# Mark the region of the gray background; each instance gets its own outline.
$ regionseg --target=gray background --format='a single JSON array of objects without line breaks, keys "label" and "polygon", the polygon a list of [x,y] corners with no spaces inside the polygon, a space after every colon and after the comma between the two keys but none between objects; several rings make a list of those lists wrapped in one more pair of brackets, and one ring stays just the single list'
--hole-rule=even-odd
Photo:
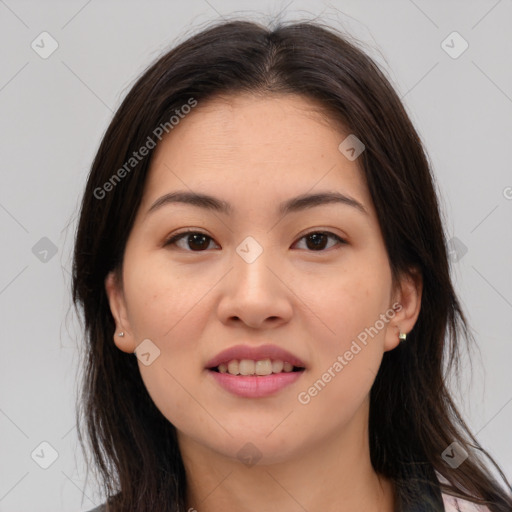
[{"label": "gray background", "polygon": [[[510,479],[512,472],[512,388],[511,383],[512,331],[512,176],[510,160],[512,125],[512,0],[452,1],[401,0],[397,1],[263,1],[191,0],[186,2],[81,0],[64,2],[0,0],[0,132],[1,148],[0,209],[1,249],[0,282],[1,339],[0,380],[0,511],[54,511],[88,510],[103,501],[93,480],[86,480],[84,461],[77,440],[74,418],[80,329],[69,307],[71,251],[78,205],[87,172],[110,118],[136,77],[159,54],[218,16],[240,16],[261,21],[280,13],[283,19],[302,19],[321,14],[323,20],[360,38],[394,83],[426,145],[438,181],[448,232],[459,241],[454,244],[453,277],[481,349],[474,354],[473,374],[466,360],[461,387],[453,389],[479,441],[496,457]],[[30,46],[46,30],[58,43],[58,49],[45,60]],[[40,442],[49,442],[59,456],[46,470],[39,465],[51,462],[51,450]],[[470,46],[460,56],[463,41],[446,37],[456,30]]]}]

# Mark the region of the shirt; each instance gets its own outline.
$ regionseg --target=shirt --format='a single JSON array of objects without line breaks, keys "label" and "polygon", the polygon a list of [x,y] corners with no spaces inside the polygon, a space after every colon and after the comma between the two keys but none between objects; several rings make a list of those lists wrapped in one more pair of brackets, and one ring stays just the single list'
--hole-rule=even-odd
[{"label": "shirt", "polygon": [[442,493],[443,501],[445,508],[445,512],[489,512],[488,507],[476,504],[460,498],[456,498],[452,496]]},{"label": "shirt", "polygon": [[[442,493],[443,502],[445,510],[445,512],[490,512],[488,507],[483,506],[475,504],[471,502]],[[105,504],[103,504],[98,507],[94,509],[88,512],[106,512]]]}]

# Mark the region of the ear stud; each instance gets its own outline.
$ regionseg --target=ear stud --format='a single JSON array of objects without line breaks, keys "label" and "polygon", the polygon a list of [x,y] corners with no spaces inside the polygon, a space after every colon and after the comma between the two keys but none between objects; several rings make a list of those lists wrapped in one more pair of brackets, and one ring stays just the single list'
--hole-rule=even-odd
[{"label": "ear stud", "polygon": [[404,333],[400,332],[398,337],[399,337],[400,342],[402,342],[406,341],[407,335],[408,334]]}]

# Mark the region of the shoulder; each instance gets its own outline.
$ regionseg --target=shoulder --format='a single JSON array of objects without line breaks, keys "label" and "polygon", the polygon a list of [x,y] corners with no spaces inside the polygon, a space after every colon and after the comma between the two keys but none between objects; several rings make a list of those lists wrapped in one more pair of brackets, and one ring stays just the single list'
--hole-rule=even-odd
[{"label": "shoulder", "polygon": [[446,512],[490,512],[488,507],[476,504],[472,502],[443,493],[442,494],[443,502]]},{"label": "shoulder", "polygon": [[[455,497],[446,493],[442,493],[443,504],[445,508],[445,512],[490,512],[488,507],[477,504],[461,498]],[[448,480],[436,471],[436,475],[440,483],[448,483]]]},{"label": "shoulder", "polygon": [[107,511],[106,506],[107,505],[103,504],[95,508],[88,511],[86,512],[105,512]]}]

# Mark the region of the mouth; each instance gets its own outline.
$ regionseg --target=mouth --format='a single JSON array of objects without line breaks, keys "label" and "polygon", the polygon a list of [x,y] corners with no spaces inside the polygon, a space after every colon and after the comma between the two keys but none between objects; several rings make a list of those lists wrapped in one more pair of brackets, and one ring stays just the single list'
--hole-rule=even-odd
[{"label": "mouth", "polygon": [[234,359],[220,363],[217,367],[206,368],[211,371],[223,374],[229,374],[235,376],[256,376],[263,377],[274,374],[301,372],[305,370],[304,367],[294,365],[288,361],[284,361],[280,359],[272,359],[268,358],[259,360],[242,359],[240,360]]},{"label": "mouth", "polygon": [[267,376],[273,374],[296,372],[304,371],[307,365],[298,357],[277,345],[270,344],[257,346],[245,344],[246,345],[236,345],[224,350],[208,361],[205,366],[207,370],[223,374],[250,376]]},{"label": "mouth", "polygon": [[239,397],[248,398],[262,398],[274,396],[300,379],[307,369],[306,364],[299,358],[277,345],[263,345],[257,346],[248,344],[233,346],[219,353],[206,364],[206,369],[214,382],[226,391]]},{"label": "mouth", "polygon": [[208,373],[217,384],[226,391],[233,395],[243,398],[259,399],[274,396],[300,379],[305,371],[304,367],[295,366],[286,361],[269,359],[263,360],[243,360],[231,360],[214,367],[208,368]]}]

